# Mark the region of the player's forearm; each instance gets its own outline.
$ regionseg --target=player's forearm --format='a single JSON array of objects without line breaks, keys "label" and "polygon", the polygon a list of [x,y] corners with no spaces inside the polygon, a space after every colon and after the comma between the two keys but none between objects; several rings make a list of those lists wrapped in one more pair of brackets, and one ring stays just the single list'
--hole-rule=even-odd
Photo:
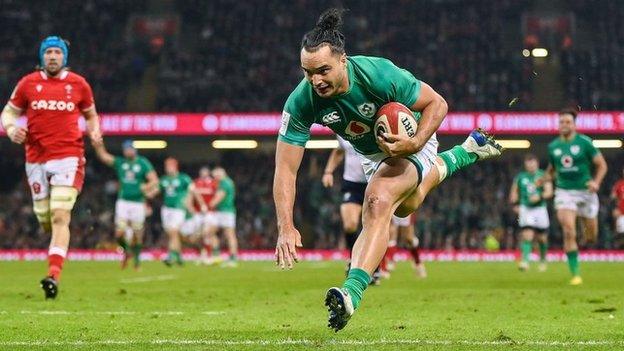
[{"label": "player's forearm", "polygon": [[324,173],[333,173],[338,166],[342,161],[344,158],[344,150],[338,149],[334,149],[331,153],[324,170]]},{"label": "player's forearm", "polygon": [[19,117],[20,112],[16,110],[7,104],[6,104],[1,113],[0,118],[3,127],[7,134],[10,134],[10,130],[16,127],[17,121]]},{"label": "player's forearm", "polygon": [[211,199],[210,206],[211,208],[215,208],[225,197],[225,193],[221,190],[219,190],[215,195],[212,200]]},{"label": "player's forearm", "polygon": [[513,205],[517,203],[518,201],[518,197],[517,188],[514,186],[513,186],[510,191],[509,196],[509,203]]},{"label": "player's forearm", "polygon": [[275,175],[273,187],[273,194],[276,210],[278,229],[290,228],[294,228],[293,212],[296,190],[296,175],[288,174],[283,171],[279,171],[279,165]]},{"label": "player's forearm", "polygon": [[100,122],[99,115],[93,111],[93,112],[89,113],[85,113],[85,118],[87,130],[90,133],[94,131],[99,131],[100,129]]},{"label": "player's forearm", "polygon": [[602,182],[607,173],[608,167],[605,160],[603,158],[596,166],[596,168],[595,175],[593,179],[598,185],[602,184]]},{"label": "player's forearm", "polygon": [[416,134],[414,138],[416,141],[418,150],[420,150],[437,130],[438,130],[448,111],[448,106],[446,102],[439,94],[438,97],[431,101],[421,112],[422,116],[419,122]]}]

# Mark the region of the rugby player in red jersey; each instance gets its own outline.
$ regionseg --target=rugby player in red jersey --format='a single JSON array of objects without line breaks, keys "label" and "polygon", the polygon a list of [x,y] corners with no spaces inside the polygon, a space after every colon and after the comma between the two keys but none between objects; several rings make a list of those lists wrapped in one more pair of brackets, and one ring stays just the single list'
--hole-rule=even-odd
[{"label": "rugby player in red jersey", "polygon": [[203,247],[201,258],[201,262],[207,264],[211,264],[218,260],[218,255],[213,256],[213,251],[216,255],[218,251],[218,240],[215,235],[217,227],[216,213],[210,209],[204,208],[207,204],[210,204],[217,190],[217,184],[214,179],[210,176],[210,168],[203,166],[199,171],[199,176],[193,181],[195,186],[195,192],[204,200],[202,205],[198,201],[194,201],[195,210],[197,211],[197,217],[196,222],[199,228]]},{"label": "rugby player in red jersey", "polygon": [[[39,51],[40,69],[25,76],[19,81],[1,115],[2,125],[11,141],[18,144],[24,144],[26,153],[26,172],[33,199],[33,210],[43,230],[52,234],[48,254],[48,273],[40,282],[47,298],[56,298],[58,291],[58,284],[64,260],[67,254],[70,237],[69,225],[73,206],[83,185],[85,168],[83,136],[78,123],[81,114],[85,117],[87,130],[92,143],[97,144],[103,143],[91,87],[83,77],[67,70],[68,50],[67,42],[57,36],[50,36],[42,41]],[[26,126],[18,125],[18,116],[25,114],[27,121]]]}]

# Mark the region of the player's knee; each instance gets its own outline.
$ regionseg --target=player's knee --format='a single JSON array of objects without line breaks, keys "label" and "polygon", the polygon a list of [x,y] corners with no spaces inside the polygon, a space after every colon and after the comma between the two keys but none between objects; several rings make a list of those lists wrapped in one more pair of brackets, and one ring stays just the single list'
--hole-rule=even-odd
[{"label": "player's knee", "polygon": [[378,217],[387,215],[391,210],[392,203],[388,195],[374,192],[366,195],[365,200],[365,210],[367,216]]},{"label": "player's knee", "polygon": [[34,201],[33,210],[38,221],[44,230],[44,231],[49,232],[51,229],[51,219],[50,204],[48,199],[44,199],[42,200],[38,200]]},{"label": "player's knee", "polygon": [[70,222],[70,212],[66,210],[58,209],[53,209],[52,212],[51,218],[52,226],[68,226]]},{"label": "player's knee", "polygon": [[349,233],[353,233],[357,231],[358,227],[358,219],[349,218],[345,218],[343,221],[343,228],[344,232]]}]

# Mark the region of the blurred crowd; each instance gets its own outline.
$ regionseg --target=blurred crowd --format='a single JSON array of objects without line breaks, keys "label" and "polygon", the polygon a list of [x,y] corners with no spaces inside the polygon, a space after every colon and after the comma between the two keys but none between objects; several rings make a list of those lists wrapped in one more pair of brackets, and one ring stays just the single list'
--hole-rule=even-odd
[{"label": "blurred crowd", "polygon": [[[428,196],[417,215],[416,228],[422,246],[429,249],[483,248],[486,236],[495,238],[503,249],[516,247],[517,231],[516,217],[507,201],[511,181],[522,165],[521,154],[501,160],[481,163],[448,179]],[[222,164],[237,185],[237,233],[241,247],[247,249],[269,249],[274,246],[277,230],[272,195],[273,155],[254,152],[230,152],[221,155]],[[341,196],[339,185],[326,190],[320,182],[328,152],[308,152],[299,173],[297,197],[294,215],[297,227],[302,232],[305,248],[344,248],[339,211]],[[87,166],[85,186],[73,211],[71,248],[114,248],[113,221],[117,185],[113,171],[90,157]],[[18,157],[8,161],[5,157],[0,172],[3,180],[0,192],[0,249],[15,248],[45,248],[49,239],[39,228],[32,210],[30,195]],[[618,174],[614,169],[607,177],[601,191],[600,238],[597,248],[613,248],[613,234],[609,191]],[[160,199],[149,201],[151,210],[147,222],[146,247],[166,247],[166,240],[159,218]],[[550,236],[553,247],[560,247],[562,238],[557,221],[552,217]],[[194,178],[202,164],[181,164],[181,171],[186,172]],[[150,157],[160,175],[164,157]],[[624,165],[624,157],[607,158],[610,165]],[[248,164],[263,164],[251,172]],[[337,170],[336,177],[341,177]]]},{"label": "blurred crowd", "polygon": [[[299,45],[302,35],[313,27],[318,15],[329,6],[341,6],[350,10],[345,16],[346,51],[352,55],[364,54],[387,57],[431,85],[445,97],[453,111],[484,110],[527,110],[532,108],[535,71],[532,59],[520,54],[526,43],[522,38],[523,15],[532,12],[537,3],[531,0],[504,0],[500,1],[410,0],[387,1],[373,0],[303,0],[291,1],[175,0],[162,9],[147,0],[130,1],[114,0],[62,0],[50,7],[43,1],[0,0],[0,21],[4,24],[0,36],[0,97],[8,97],[19,77],[31,70],[37,63],[36,54],[40,40],[53,32],[71,41],[69,65],[89,79],[101,111],[118,112],[143,108],[161,111],[202,112],[279,111],[291,90],[302,77],[299,67]],[[560,63],[565,102],[585,108],[618,109],[623,108],[624,74],[620,68],[624,57],[624,8],[619,0],[601,0],[598,5],[592,0],[575,0],[565,3],[561,13],[573,13],[572,27],[554,56]],[[172,33],[143,37],[137,34],[137,24],[133,15],[147,15],[174,17]],[[136,103],[136,98],[148,96],[150,103]],[[143,91],[143,95],[130,93],[133,87]],[[155,21],[146,27],[164,25]],[[148,71],[150,79],[143,79]]]},{"label": "blurred crowd", "polygon": [[[447,99],[452,110],[504,110],[513,97],[521,97],[514,109],[528,109],[531,68],[523,66],[520,54],[521,39],[512,48],[505,44],[505,28],[512,26],[520,27],[520,14],[529,1],[404,1],[349,0],[341,2],[345,8],[351,9],[345,16],[344,30],[347,52],[352,55],[370,55],[387,57],[433,86]],[[176,2],[184,22],[183,30],[193,34],[195,41],[191,50],[171,46],[165,50],[164,66],[160,73],[159,96],[159,108],[168,111],[179,110],[181,106],[197,111],[281,110],[283,102],[302,76],[299,66],[299,44],[304,33],[313,27],[318,16],[323,10],[336,5],[335,1],[270,1],[262,2],[218,0],[214,1],[185,0]]]},{"label": "blurred crowd", "polygon": [[621,1],[615,0],[604,0],[599,2],[588,0],[573,0],[572,5],[574,14],[579,28],[591,28],[591,36],[584,45],[572,46],[563,50],[561,60],[564,81],[570,102],[588,109],[609,110],[617,110],[622,109],[624,100],[624,40],[624,7]]},{"label": "blurred crowd", "polygon": [[142,74],[147,56],[145,48],[124,38],[126,31],[126,21],[133,12],[140,12],[145,9],[147,0],[122,1],[118,0],[56,0],[53,5],[46,1],[38,0],[27,1],[17,0],[0,0],[0,22],[3,26],[0,35],[0,96],[3,100],[8,99],[14,86],[22,76],[33,71],[38,62],[38,51],[41,40],[49,35],[59,35],[70,42],[68,66],[87,78],[94,91],[99,111],[126,111],[128,89]]}]

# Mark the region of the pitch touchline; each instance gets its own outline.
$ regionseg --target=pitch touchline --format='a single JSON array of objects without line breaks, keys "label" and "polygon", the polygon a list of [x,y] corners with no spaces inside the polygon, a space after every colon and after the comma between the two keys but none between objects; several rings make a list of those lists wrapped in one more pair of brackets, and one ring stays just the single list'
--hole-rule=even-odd
[{"label": "pitch touchline", "polygon": [[[152,314],[161,315],[182,315],[186,312],[178,311],[75,311],[53,310],[31,311],[23,310],[18,312],[21,314],[30,314],[53,315],[122,315],[130,315],[141,314],[154,315]],[[216,315],[225,314],[225,311],[204,311],[200,314],[211,315]],[[7,311],[0,311],[0,314],[7,314]]]},{"label": "pitch touchline", "polygon": [[388,345],[437,345],[456,346],[460,345],[471,346],[483,346],[516,345],[554,347],[579,346],[624,346],[624,341],[593,340],[583,341],[552,341],[538,340],[516,341],[485,341],[463,340],[443,340],[409,339],[352,340],[320,340],[298,339],[264,340],[188,340],[163,339],[142,341],[136,340],[112,340],[90,341],[0,341],[0,346],[79,346],[102,345],[196,345],[219,346],[256,345],[263,346],[286,345],[294,345],[361,346]]}]

